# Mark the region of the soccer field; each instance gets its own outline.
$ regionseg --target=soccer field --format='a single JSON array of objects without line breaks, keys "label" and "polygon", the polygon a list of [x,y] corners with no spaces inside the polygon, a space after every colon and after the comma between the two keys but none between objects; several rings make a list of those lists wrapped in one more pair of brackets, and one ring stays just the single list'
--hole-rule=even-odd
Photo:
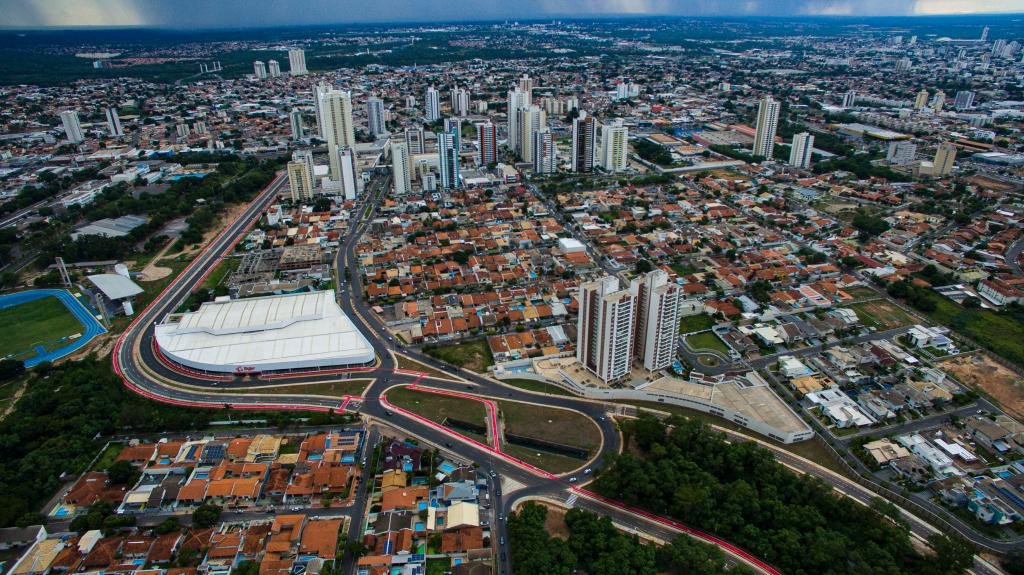
[{"label": "soccer field", "polygon": [[34,348],[41,345],[48,350],[59,347],[58,342],[68,336],[85,332],[83,326],[56,297],[48,296],[9,307],[0,309],[0,326],[3,326],[4,334],[0,339],[0,358],[16,353],[17,359],[27,359],[35,355]]}]

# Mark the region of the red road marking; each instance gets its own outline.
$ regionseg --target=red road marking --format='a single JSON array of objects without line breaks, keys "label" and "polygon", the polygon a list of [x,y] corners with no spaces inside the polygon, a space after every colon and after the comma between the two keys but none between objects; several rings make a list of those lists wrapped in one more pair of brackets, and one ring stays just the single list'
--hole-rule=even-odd
[{"label": "red road marking", "polygon": [[491,426],[495,450],[501,453],[500,434],[497,416],[497,406],[492,400],[468,394],[428,387],[424,387],[417,385],[423,377],[422,373],[414,382],[406,387],[410,389],[434,394],[464,398],[483,403],[488,414],[488,418]]}]

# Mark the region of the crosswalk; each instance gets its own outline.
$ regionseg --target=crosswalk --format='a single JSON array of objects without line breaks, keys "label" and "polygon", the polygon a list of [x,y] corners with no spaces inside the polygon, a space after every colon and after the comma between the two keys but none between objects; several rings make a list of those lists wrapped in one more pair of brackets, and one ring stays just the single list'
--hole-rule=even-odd
[{"label": "crosswalk", "polygon": [[566,504],[569,508],[573,507],[576,502],[579,498],[577,494],[576,493],[572,493],[566,500]]}]

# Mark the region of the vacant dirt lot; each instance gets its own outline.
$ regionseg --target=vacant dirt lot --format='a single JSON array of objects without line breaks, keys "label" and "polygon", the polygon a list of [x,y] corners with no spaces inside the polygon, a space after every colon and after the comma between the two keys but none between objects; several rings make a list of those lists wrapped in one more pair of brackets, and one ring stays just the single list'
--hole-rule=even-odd
[{"label": "vacant dirt lot", "polygon": [[864,325],[882,330],[886,330],[916,323],[914,318],[891,302],[880,299],[850,305],[849,308],[854,310]]},{"label": "vacant dirt lot", "polygon": [[941,366],[961,381],[966,384],[983,391],[991,396],[1008,412],[1019,417],[1024,416],[1024,379],[1012,371],[995,362],[984,353],[979,352],[973,354],[960,356],[940,362]]}]

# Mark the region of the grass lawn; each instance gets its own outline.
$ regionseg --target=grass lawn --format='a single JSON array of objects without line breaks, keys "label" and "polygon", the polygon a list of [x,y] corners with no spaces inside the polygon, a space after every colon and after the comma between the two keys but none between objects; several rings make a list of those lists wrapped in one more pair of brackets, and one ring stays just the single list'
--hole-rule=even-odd
[{"label": "grass lawn", "polygon": [[853,286],[855,287],[845,288],[842,290],[856,298],[861,299],[873,297],[878,297],[879,293],[867,286]]},{"label": "grass lawn", "polygon": [[886,330],[917,323],[916,319],[893,303],[886,300],[875,300],[849,305],[850,309],[854,310],[861,322],[866,326],[882,330]]},{"label": "grass lawn", "polygon": [[218,263],[203,283],[202,287],[213,288],[219,285],[237,268],[240,263],[240,259],[232,257],[226,257],[218,262]]},{"label": "grass lawn", "polygon": [[118,455],[124,450],[124,443],[110,443],[100,455],[91,469],[97,471],[102,471],[107,469],[115,462]]},{"label": "grass lawn", "polygon": [[29,352],[28,357],[34,356],[33,347],[40,345],[49,344],[62,338],[83,332],[84,328],[57,297],[48,296],[3,309],[0,309],[0,324],[5,332],[5,337],[0,338],[0,357],[13,354],[20,355]]},{"label": "grass lawn", "polygon": [[1024,320],[1023,314],[1014,315],[1011,311],[997,312],[989,310],[964,308],[947,298],[932,294],[931,299],[936,303],[936,310],[923,314],[936,323],[945,325],[971,338],[987,349],[1020,366],[1024,366]]},{"label": "grass lawn", "polygon": [[529,391],[533,391],[555,395],[568,396],[575,396],[572,393],[556,385],[535,380],[518,378],[513,378],[509,379],[501,379],[503,383]]},{"label": "grass lawn", "polygon": [[683,317],[680,322],[680,327],[681,333],[688,333],[710,329],[716,322],[709,316],[705,314],[699,314]]},{"label": "grass lawn", "polygon": [[600,444],[600,430],[589,418],[577,412],[525,403],[510,401],[498,401],[499,409],[504,422],[504,428],[507,433],[541,439],[594,451]]},{"label": "grass lawn", "polygon": [[348,395],[360,397],[371,381],[367,379],[353,379],[351,380],[341,380],[333,382],[323,382],[304,384],[297,384],[278,386],[271,386],[253,390],[245,390],[241,393],[268,394],[306,394],[342,397]]},{"label": "grass lawn", "polygon": [[443,575],[451,570],[451,559],[446,557],[439,558],[426,558],[426,575]]},{"label": "grass lawn", "polygon": [[493,358],[486,340],[482,339],[440,346],[427,345],[422,349],[425,353],[448,363],[480,373],[486,372],[488,367],[494,364]]},{"label": "grass lawn", "polygon": [[[486,409],[482,403],[464,398],[434,394],[401,387],[390,390],[387,394],[388,401],[395,405],[427,418],[437,423],[443,423],[447,417],[482,426],[486,425]],[[477,434],[469,433],[460,430],[461,433],[482,441],[483,437]]]},{"label": "grass lawn", "polygon": [[400,354],[395,354],[398,368],[426,373],[431,377],[450,380],[453,379],[451,375]]},{"label": "grass lawn", "polygon": [[726,355],[729,355],[729,349],[723,341],[718,336],[711,332],[703,332],[698,334],[687,336],[686,340],[689,346],[694,350],[710,350],[719,352]]},{"label": "grass lawn", "polygon": [[576,469],[585,464],[586,461],[570,457],[509,444],[503,444],[502,448],[505,453],[532,465],[551,473],[558,474],[566,473]]}]

